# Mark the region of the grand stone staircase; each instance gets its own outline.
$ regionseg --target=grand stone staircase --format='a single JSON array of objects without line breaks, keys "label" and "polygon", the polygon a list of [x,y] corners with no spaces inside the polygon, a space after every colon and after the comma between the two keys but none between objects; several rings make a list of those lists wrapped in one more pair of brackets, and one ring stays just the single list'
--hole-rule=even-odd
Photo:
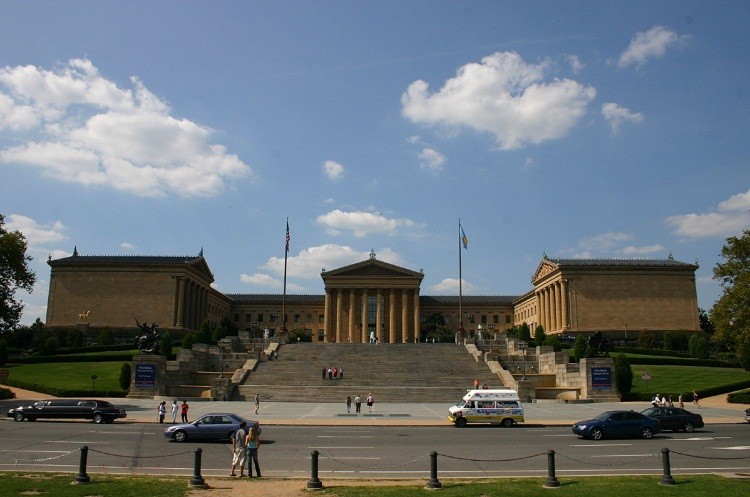
[{"label": "grand stone staircase", "polygon": [[[251,401],[258,392],[264,401],[299,402],[344,402],[347,396],[360,395],[363,400],[371,391],[377,402],[406,403],[456,403],[471,388],[475,378],[491,387],[501,386],[497,375],[493,374],[483,361],[477,361],[464,347],[453,344],[367,344],[361,343],[343,344],[295,343],[281,346],[278,352],[278,359],[271,361],[261,361],[258,365],[235,390],[232,399]],[[325,367],[344,367],[344,379],[322,379],[321,370]]]}]

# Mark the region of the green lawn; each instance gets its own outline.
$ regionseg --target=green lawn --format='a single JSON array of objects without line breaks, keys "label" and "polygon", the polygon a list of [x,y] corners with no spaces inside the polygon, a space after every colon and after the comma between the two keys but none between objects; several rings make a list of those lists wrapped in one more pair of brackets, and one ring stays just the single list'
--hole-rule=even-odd
[{"label": "green lawn", "polygon": [[[636,494],[652,497],[668,496],[693,497],[709,495],[746,495],[749,481],[744,478],[726,478],[715,475],[674,476],[677,484],[672,486],[659,485],[660,476],[613,477],[599,478],[571,477],[559,478],[560,488],[548,489],[543,486],[545,478],[508,479],[476,481],[441,481],[444,489],[439,492],[439,496],[530,497],[560,495],[580,497],[617,497]],[[76,474],[27,473],[9,472],[0,474],[0,485],[3,497],[35,495],[52,495],[59,497],[115,496],[120,497],[184,497],[188,495],[212,495],[212,490],[188,491],[189,478],[174,478],[146,476],[114,476],[89,473],[90,484],[70,485],[75,480]],[[424,489],[424,485],[408,486],[368,486],[353,487],[335,486],[327,487],[319,493],[336,497],[382,497],[423,496],[431,492]],[[253,495],[253,486],[265,484],[272,480],[259,481],[248,481],[236,489],[236,495]],[[205,483],[222,490],[222,480],[209,480]],[[299,489],[304,490],[307,483],[300,478]]]},{"label": "green lawn", "polygon": [[[631,365],[634,377],[633,386],[633,392],[667,395],[672,394],[675,402],[679,393],[686,393],[701,389],[750,380],[750,372],[737,368],[719,368],[696,366],[669,366],[647,365]],[[648,372],[651,379],[645,382],[642,378],[644,372]]]},{"label": "green lawn", "polygon": [[119,376],[123,361],[115,362],[85,362],[24,364],[8,366],[10,379],[22,381],[28,384],[44,385],[49,387],[76,390],[91,390],[93,383],[91,376],[96,374],[95,391],[120,391]]}]

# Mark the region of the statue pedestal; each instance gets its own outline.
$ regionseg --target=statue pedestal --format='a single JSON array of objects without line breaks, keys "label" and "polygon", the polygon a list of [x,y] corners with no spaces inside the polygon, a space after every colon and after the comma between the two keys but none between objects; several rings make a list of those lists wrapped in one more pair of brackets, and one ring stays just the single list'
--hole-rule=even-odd
[{"label": "statue pedestal", "polygon": [[166,395],[166,365],[167,361],[165,356],[148,354],[141,354],[133,356],[130,389],[127,397],[132,398],[152,398],[156,396],[162,396]]},{"label": "statue pedestal", "polygon": [[581,398],[588,399],[597,402],[619,402],[620,400],[616,390],[614,372],[614,360],[609,357],[602,357],[598,358],[582,358],[580,361],[580,374],[586,377],[582,378],[581,387]]}]

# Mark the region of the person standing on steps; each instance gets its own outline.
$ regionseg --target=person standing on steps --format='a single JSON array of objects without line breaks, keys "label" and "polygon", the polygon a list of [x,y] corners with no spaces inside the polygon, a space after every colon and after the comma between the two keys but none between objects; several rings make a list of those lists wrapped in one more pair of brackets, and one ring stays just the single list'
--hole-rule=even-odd
[{"label": "person standing on steps", "polygon": [[361,411],[361,406],[362,402],[361,401],[361,397],[357,394],[355,397],[354,401],[355,403],[355,413],[359,414]]},{"label": "person standing on steps", "polygon": [[369,393],[366,400],[368,407],[369,412],[371,413],[374,402],[374,398],[372,394],[373,393]]},{"label": "person standing on steps", "polygon": [[346,405],[347,413],[350,413],[351,408],[352,400],[350,396],[347,396],[346,401]]}]

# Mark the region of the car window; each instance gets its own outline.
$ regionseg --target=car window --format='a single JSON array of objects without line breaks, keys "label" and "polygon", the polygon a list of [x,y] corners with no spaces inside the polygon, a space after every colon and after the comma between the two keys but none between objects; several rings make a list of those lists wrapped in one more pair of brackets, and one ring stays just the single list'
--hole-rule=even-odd
[{"label": "car window", "polygon": [[78,401],[78,406],[92,408],[96,406],[96,403],[92,401],[80,401],[79,403]]},{"label": "car window", "polygon": [[[232,420],[228,417],[226,416],[222,416],[220,417],[215,417],[215,419],[218,418],[218,424],[232,424]],[[215,423],[217,422],[216,420]]]},{"label": "car window", "polygon": [[488,408],[494,408],[494,401],[482,401],[477,404],[479,404],[478,407],[487,409]]},{"label": "car window", "polygon": [[619,413],[613,413],[609,418],[610,420],[615,421],[620,421],[625,419],[625,417],[626,413],[622,412],[617,412]]},{"label": "car window", "polygon": [[33,404],[33,407],[37,408],[41,408],[47,405],[47,401],[38,401]]},{"label": "car window", "polygon": [[630,421],[643,419],[642,418],[642,417],[639,413],[633,412],[628,412],[623,414],[625,414],[625,419]]}]

